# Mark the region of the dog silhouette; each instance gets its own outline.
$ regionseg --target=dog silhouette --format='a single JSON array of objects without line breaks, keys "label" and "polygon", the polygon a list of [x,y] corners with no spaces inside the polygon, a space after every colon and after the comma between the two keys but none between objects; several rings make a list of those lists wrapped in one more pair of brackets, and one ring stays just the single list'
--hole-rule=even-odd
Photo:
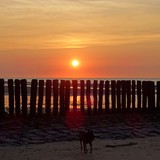
[{"label": "dog silhouette", "polygon": [[90,146],[90,153],[92,153],[92,143],[94,139],[94,135],[92,130],[84,130],[86,131],[81,131],[79,135],[80,144],[81,146],[81,150],[84,149],[84,153],[87,153],[88,152],[87,148],[87,144],[91,145]]}]

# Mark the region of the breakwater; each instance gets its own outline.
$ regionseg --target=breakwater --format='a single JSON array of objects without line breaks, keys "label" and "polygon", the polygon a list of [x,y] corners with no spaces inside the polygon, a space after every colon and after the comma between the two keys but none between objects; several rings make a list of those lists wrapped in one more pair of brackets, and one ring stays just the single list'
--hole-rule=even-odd
[{"label": "breakwater", "polygon": [[63,116],[67,111],[72,110],[78,110],[86,114],[95,114],[103,112],[115,112],[138,111],[159,111],[160,107],[160,81],[154,82],[155,81],[125,80],[92,80],[59,80],[55,79],[51,80],[44,80],[32,79],[30,83],[25,79],[7,79],[9,80],[0,79],[0,116],[2,117],[6,115],[15,116],[29,116],[44,115],[48,116],[55,115],[59,115]]}]

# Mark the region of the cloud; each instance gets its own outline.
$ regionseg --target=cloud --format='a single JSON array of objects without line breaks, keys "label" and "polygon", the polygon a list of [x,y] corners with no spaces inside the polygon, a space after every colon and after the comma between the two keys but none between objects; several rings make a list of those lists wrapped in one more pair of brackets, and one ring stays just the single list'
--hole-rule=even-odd
[{"label": "cloud", "polygon": [[47,48],[63,47],[61,48],[70,47],[82,47],[94,45],[107,45],[121,43],[132,43],[149,40],[157,40],[160,33],[160,23],[158,20],[160,17],[160,10],[158,10],[160,2],[159,0],[151,0],[153,1],[145,0],[112,0],[114,1],[106,0],[37,0],[0,0],[0,21],[1,19],[0,28],[0,42],[1,48],[38,48]]}]

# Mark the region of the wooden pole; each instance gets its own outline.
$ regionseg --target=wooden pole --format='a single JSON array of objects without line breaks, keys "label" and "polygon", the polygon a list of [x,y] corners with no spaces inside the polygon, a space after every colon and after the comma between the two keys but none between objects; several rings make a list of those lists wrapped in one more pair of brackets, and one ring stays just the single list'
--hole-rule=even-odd
[{"label": "wooden pole", "polygon": [[104,81],[100,81],[99,86],[99,111],[102,111],[103,99],[103,93]]},{"label": "wooden pole", "polygon": [[22,116],[25,116],[23,117],[27,116],[27,83],[26,79],[22,79],[21,82],[21,86],[22,100]]},{"label": "wooden pole", "polygon": [[141,111],[141,90],[142,86],[141,85],[141,81],[137,81],[137,102],[138,110]]},{"label": "wooden pole", "polygon": [[46,115],[47,117],[51,115],[51,80],[46,80]]},{"label": "wooden pole", "polygon": [[155,87],[154,82],[150,81],[148,83],[149,86],[148,91],[148,107],[150,111],[154,111],[155,109]]},{"label": "wooden pole", "polygon": [[70,108],[69,104],[70,106],[70,82],[68,79],[66,82],[65,98],[65,112],[69,110]]},{"label": "wooden pole", "polygon": [[77,109],[77,80],[73,80],[72,82],[73,90],[73,108],[76,109]]},{"label": "wooden pole", "polygon": [[5,110],[4,97],[5,92],[4,89],[4,79],[0,79],[0,118],[3,117],[4,117]]},{"label": "wooden pole", "polygon": [[118,80],[117,83],[117,111],[120,112],[121,110],[121,88],[122,84],[121,81]]},{"label": "wooden pole", "polygon": [[43,104],[44,90],[44,80],[39,80],[39,86],[38,90],[39,88],[38,93],[38,115],[41,116],[42,116],[42,110],[43,106],[42,108]]},{"label": "wooden pole", "polygon": [[111,83],[111,93],[112,107],[112,111],[115,112],[116,108],[116,81],[112,80]]},{"label": "wooden pole", "polygon": [[15,82],[15,100],[16,112],[16,116],[20,116],[21,113],[20,108],[20,80],[16,79]]},{"label": "wooden pole", "polygon": [[160,81],[157,81],[157,109],[159,112],[160,108]]},{"label": "wooden pole", "polygon": [[86,85],[86,94],[87,106],[87,110],[88,114],[91,114],[91,100],[90,96],[91,90],[91,84],[90,80],[87,80]]},{"label": "wooden pole", "polygon": [[131,81],[126,81],[127,89],[127,110],[130,111],[131,107]]},{"label": "wooden pole", "polygon": [[155,84],[152,80],[151,84],[151,88],[152,96],[152,106],[153,110],[157,109],[155,107]]},{"label": "wooden pole", "polygon": [[65,96],[64,98],[65,92],[65,80],[61,80],[60,89],[60,115],[63,116],[65,112],[64,106],[65,102]]},{"label": "wooden pole", "polygon": [[81,111],[84,112],[84,94],[85,88],[84,90],[85,86],[84,80],[81,80],[80,83],[80,101],[81,107]]},{"label": "wooden pole", "polygon": [[98,84],[97,80],[94,80],[93,85],[93,93],[94,107],[94,113],[98,112],[97,111],[97,90]]},{"label": "wooden pole", "polygon": [[132,83],[132,110],[135,110],[135,80],[133,80]]},{"label": "wooden pole", "polygon": [[53,113],[54,115],[58,115],[58,87],[59,89],[58,85],[59,87],[58,80],[53,80]]},{"label": "wooden pole", "polygon": [[110,89],[110,85],[109,81],[105,81],[105,109],[107,113],[109,110],[109,99]]},{"label": "wooden pole", "polygon": [[[142,83],[142,103],[143,105],[142,106],[143,110],[146,110],[147,106],[147,99],[148,95],[147,97],[148,91],[148,82],[144,81]],[[148,106],[149,106],[149,105],[148,104]]]},{"label": "wooden pole", "polygon": [[31,116],[35,116],[36,114],[36,106],[37,92],[37,79],[33,79],[31,83],[31,91],[30,106],[30,114]]},{"label": "wooden pole", "polygon": [[9,100],[9,114],[10,116],[14,116],[14,88],[13,79],[8,79],[8,86]]},{"label": "wooden pole", "polygon": [[123,80],[122,83],[122,111],[126,111],[126,81]]}]

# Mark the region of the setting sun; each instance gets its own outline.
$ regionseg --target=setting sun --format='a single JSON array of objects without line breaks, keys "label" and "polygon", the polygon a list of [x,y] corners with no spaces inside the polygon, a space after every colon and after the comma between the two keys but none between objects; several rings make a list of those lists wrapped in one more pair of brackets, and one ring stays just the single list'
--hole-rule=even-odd
[{"label": "setting sun", "polygon": [[72,60],[72,66],[75,67],[79,66],[79,61],[77,60]]}]

